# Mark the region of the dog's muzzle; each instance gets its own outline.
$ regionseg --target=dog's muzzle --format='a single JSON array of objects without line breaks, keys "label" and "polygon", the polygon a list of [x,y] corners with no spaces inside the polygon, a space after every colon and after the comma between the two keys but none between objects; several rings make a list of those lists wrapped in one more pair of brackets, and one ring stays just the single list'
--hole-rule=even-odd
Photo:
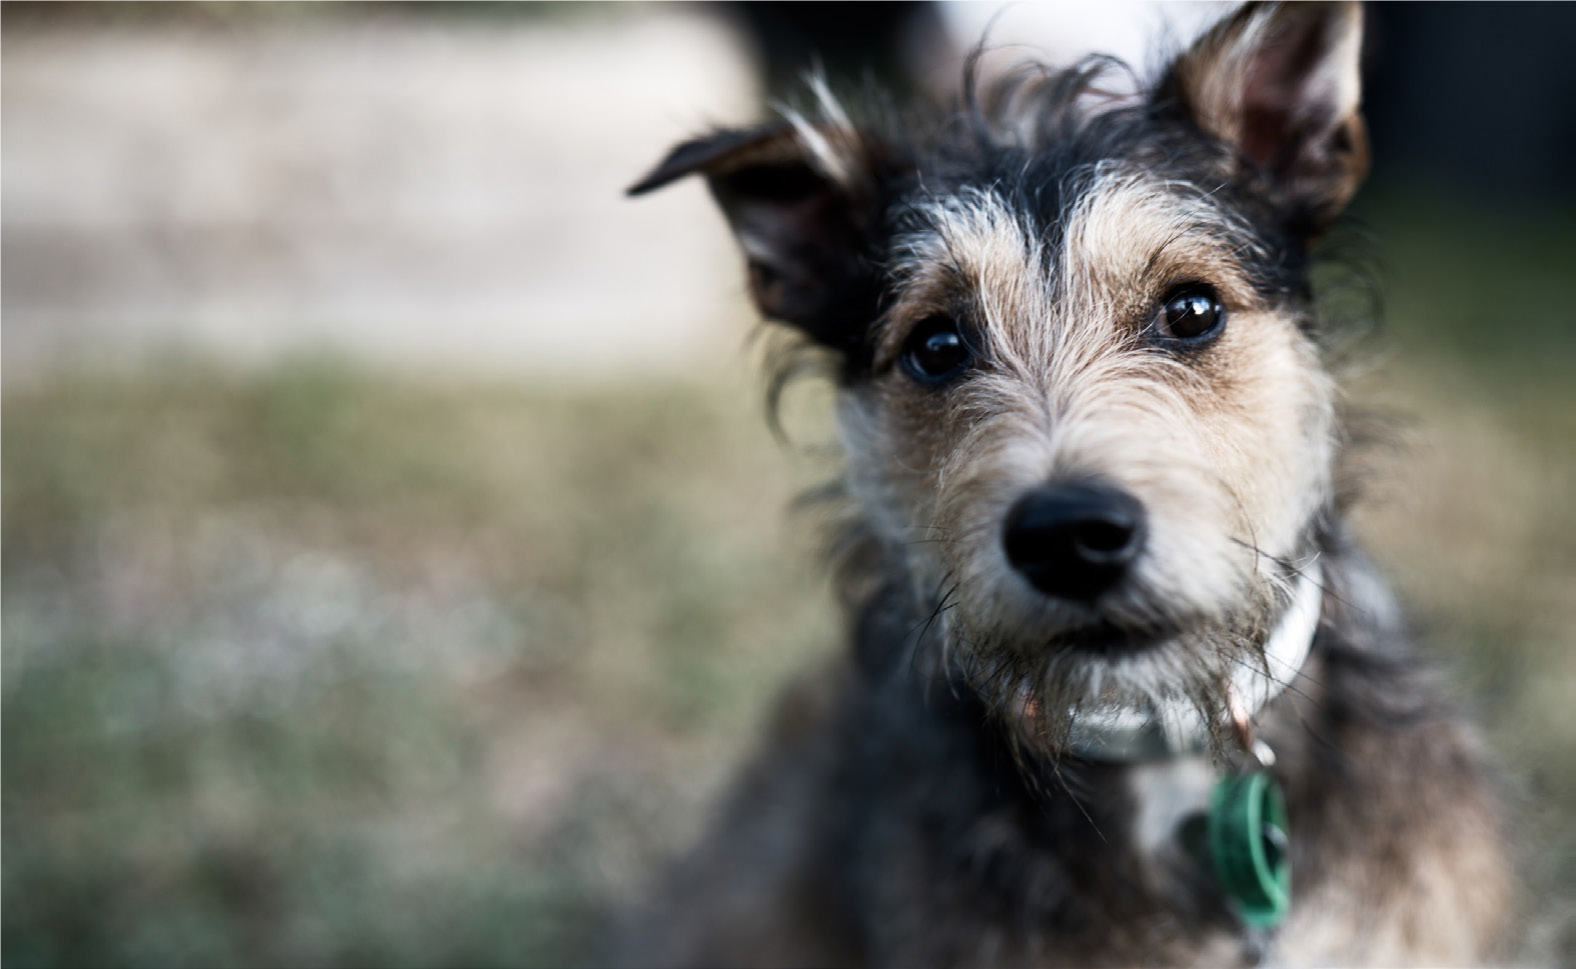
[{"label": "dog's muzzle", "polygon": [[[1068,744],[1070,751],[1084,758],[1108,762],[1133,762],[1199,754],[1207,750],[1215,728],[1185,696],[1156,700],[1138,707],[1109,705],[1069,712],[1073,718]],[[1262,647],[1262,663],[1242,661],[1231,670],[1229,684],[1230,716],[1241,721],[1234,725],[1251,734],[1253,720],[1300,675],[1309,655],[1321,620],[1324,591],[1322,569],[1316,559],[1304,566],[1295,577],[1291,595],[1276,625]]]}]

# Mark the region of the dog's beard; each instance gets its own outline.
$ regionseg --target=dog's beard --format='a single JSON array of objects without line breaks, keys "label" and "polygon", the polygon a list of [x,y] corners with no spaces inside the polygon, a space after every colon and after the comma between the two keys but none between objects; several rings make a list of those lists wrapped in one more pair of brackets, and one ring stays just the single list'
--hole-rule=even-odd
[{"label": "dog's beard", "polygon": [[1269,585],[1242,590],[1235,602],[1209,617],[1173,617],[1136,626],[1102,618],[1085,625],[1040,636],[994,626],[969,617],[966,604],[959,601],[933,633],[940,641],[938,660],[949,681],[965,683],[986,705],[1014,742],[1038,753],[1056,756],[1067,752],[1080,723],[1119,709],[1138,711],[1188,707],[1212,730],[1210,741],[1218,747],[1233,708],[1232,679],[1244,667],[1269,676],[1264,649],[1284,602]]}]

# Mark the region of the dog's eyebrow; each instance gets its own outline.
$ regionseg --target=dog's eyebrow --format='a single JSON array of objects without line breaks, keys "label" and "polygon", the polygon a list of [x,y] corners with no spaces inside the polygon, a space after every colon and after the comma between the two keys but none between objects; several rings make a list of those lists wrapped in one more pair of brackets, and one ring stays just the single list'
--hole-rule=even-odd
[{"label": "dog's eyebrow", "polygon": [[[1216,245],[1211,246],[1237,260],[1255,260],[1267,255],[1264,243],[1256,237],[1249,226],[1240,220],[1231,218],[1225,212],[1208,219],[1192,215],[1177,218],[1169,235],[1152,251],[1143,268],[1143,276],[1154,275],[1160,262],[1182,241],[1201,237]],[[1213,199],[1216,190],[1201,192],[1200,199]]]},{"label": "dog's eyebrow", "polygon": [[1181,236],[1179,231],[1151,253],[1144,266],[1141,274],[1142,278],[1149,278],[1153,276],[1158,262],[1172,244]]},{"label": "dog's eyebrow", "polygon": [[1169,249],[1195,228],[1202,228],[1197,223],[1178,227],[1174,233],[1153,250],[1144,267],[1142,275],[1147,278],[1153,275],[1162,257],[1166,255]]}]

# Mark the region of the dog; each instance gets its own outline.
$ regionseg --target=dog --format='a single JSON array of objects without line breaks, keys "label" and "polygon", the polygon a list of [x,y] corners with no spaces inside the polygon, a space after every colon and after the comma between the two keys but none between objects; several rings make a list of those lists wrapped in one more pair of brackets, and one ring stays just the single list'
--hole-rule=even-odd
[{"label": "dog", "polygon": [[1343,524],[1353,439],[1326,356],[1327,326],[1310,280],[1314,251],[1365,177],[1369,153],[1360,108],[1361,7],[1350,3],[1252,4],[1233,10],[1134,95],[1106,83],[1120,68],[1099,57],[1058,72],[1031,66],[982,85],[969,70],[960,111],[858,119],[821,86],[816,109],[759,127],[718,131],[679,146],[630,192],[639,195],[693,174],[704,177],[738,241],[756,307],[831,365],[844,461],[834,575],[849,618],[849,649],[782,700],[763,749],[743,773],[702,844],[678,864],[631,937],[628,959],[657,965],[962,967],[1194,965],[1466,965],[1497,957],[1515,895],[1497,785],[1485,751],[1410,644],[1392,597]]}]

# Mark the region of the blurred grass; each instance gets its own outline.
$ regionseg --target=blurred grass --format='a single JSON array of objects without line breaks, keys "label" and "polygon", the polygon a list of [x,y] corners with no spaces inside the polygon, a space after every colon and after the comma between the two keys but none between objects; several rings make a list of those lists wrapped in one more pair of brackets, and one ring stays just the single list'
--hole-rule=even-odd
[{"label": "blurred grass", "polygon": [[831,639],[805,543],[787,538],[781,511],[796,490],[748,395],[670,385],[599,391],[420,384],[370,375],[334,361],[298,360],[251,378],[224,378],[190,365],[143,377],[77,375],[5,397],[4,958],[7,965],[567,965],[593,958],[608,902],[630,891],[656,855],[693,826],[694,810],[778,681]]},{"label": "blurred grass", "polygon": [[[7,965],[567,965],[595,963],[611,907],[637,890],[652,865],[698,827],[706,803],[782,680],[838,639],[805,524],[783,510],[819,469],[771,442],[748,374],[614,386],[442,382],[374,374],[340,361],[302,358],[244,377],[185,362],[144,374],[76,373],[4,392],[3,957]],[[1576,694],[1576,435],[1576,339],[1563,292],[1573,253],[1566,219],[1514,222],[1458,211],[1431,223],[1414,202],[1379,199],[1367,211],[1382,233],[1391,332],[1357,394],[1411,415],[1360,522],[1509,765],[1540,909],[1532,940],[1557,962],[1576,963],[1576,716],[1568,697]]]},{"label": "blurred grass", "polygon": [[1533,964],[1576,965],[1576,705],[1576,420],[1576,318],[1568,293],[1576,252],[1576,208],[1557,199],[1538,212],[1519,211],[1392,184],[1366,197],[1359,214],[1376,228],[1385,306],[1385,335],[1375,348],[1379,363],[1353,386],[1354,395],[1397,416],[1398,445],[1357,519],[1374,553],[1396,583],[1427,646],[1443,659],[1467,707],[1476,711],[1506,769],[1506,779],[1519,810],[1512,824],[1528,883],[1526,939]]}]

